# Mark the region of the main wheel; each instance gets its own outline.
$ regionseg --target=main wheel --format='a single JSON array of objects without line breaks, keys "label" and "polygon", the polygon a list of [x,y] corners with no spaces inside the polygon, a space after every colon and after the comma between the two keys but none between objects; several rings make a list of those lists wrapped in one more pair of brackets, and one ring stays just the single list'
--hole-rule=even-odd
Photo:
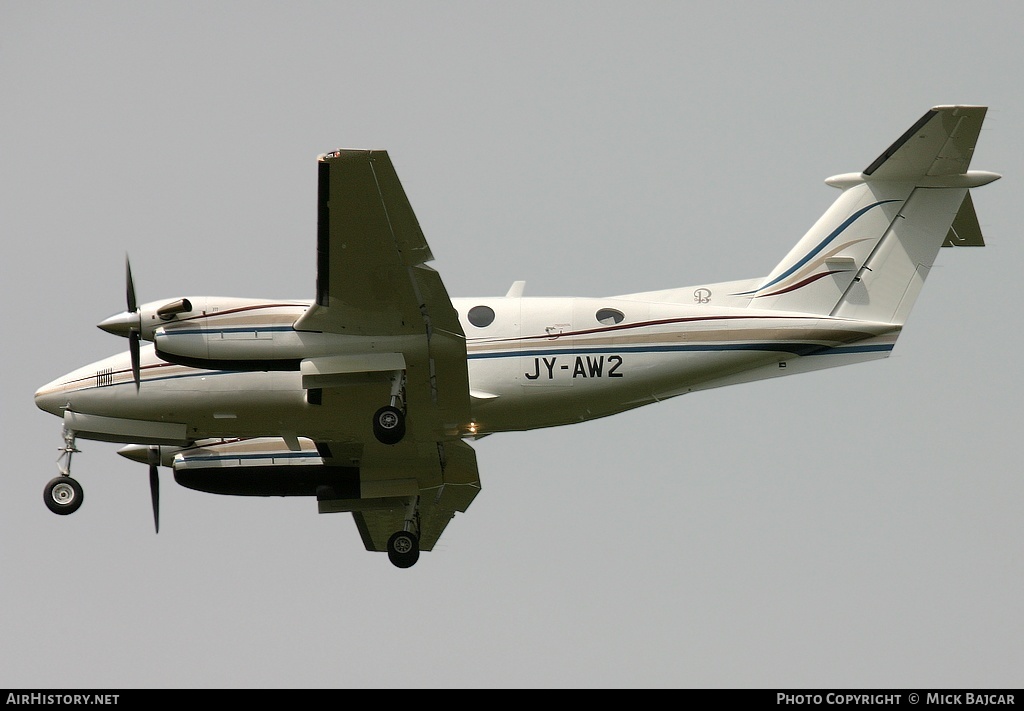
[{"label": "main wheel", "polygon": [[69,476],[60,476],[51,480],[44,489],[44,501],[48,509],[52,512],[59,515],[67,515],[73,513],[79,509],[83,501],[84,495],[81,485],[74,479]]},{"label": "main wheel", "polygon": [[414,534],[403,530],[395,533],[390,537],[387,547],[389,558],[393,565],[400,568],[408,568],[415,564],[420,556],[418,537]]},{"label": "main wheel", "polygon": [[395,444],[403,438],[406,430],[404,413],[397,408],[389,405],[381,408],[376,412],[373,418],[373,431],[375,436],[381,443],[390,445]]}]

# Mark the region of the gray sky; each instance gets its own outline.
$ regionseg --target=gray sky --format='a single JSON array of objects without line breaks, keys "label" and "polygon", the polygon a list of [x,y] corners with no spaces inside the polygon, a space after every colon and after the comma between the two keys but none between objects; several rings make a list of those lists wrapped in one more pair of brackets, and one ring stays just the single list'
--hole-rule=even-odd
[{"label": "gray sky", "polygon": [[[2,379],[4,464],[0,504],[0,687],[1019,687],[1024,679],[1024,523],[1019,441],[1021,331],[1010,307],[1024,256],[1017,222],[1024,125],[1019,9],[1009,2],[713,3],[626,2],[412,3],[53,3],[0,1],[0,225],[6,250],[0,284],[8,318]],[[54,474],[61,423],[31,403],[36,386],[126,346],[94,325],[124,307],[123,259],[129,251],[140,301],[192,294],[312,298],[315,278],[315,155],[337,147],[388,149],[453,296],[503,294],[515,279],[526,279],[527,295],[607,295],[762,275],[771,269],[838,194],[823,178],[864,168],[933,104],[973,103],[991,106],[972,167],[1004,173],[1004,179],[973,194],[989,247],[943,253],[890,360],[701,393],[580,426],[488,437],[476,444],[484,491],[413,569],[402,571],[363,549],[350,515],[318,515],[312,500],[217,497],[182,489],[164,469],[160,535],[153,534],[146,469],[116,455],[117,446],[83,441],[72,471],[85,487],[85,506],[72,517],[56,518],[42,505],[42,487]]]}]

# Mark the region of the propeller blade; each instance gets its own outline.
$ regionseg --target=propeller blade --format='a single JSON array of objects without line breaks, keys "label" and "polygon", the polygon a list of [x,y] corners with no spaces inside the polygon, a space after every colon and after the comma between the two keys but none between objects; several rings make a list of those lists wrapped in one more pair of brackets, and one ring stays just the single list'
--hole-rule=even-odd
[{"label": "propeller blade", "polygon": [[158,447],[153,446],[149,448],[149,480],[154,518],[155,530],[159,534],[159,481],[158,468],[160,456]]},{"label": "propeller blade", "polygon": [[140,335],[138,331],[133,329],[129,335],[129,340],[131,363],[133,376],[137,391],[140,389]]},{"label": "propeller blade", "polygon": [[126,289],[127,311],[133,313],[137,311],[137,304],[135,290],[131,271],[130,262],[127,254],[125,259],[126,273]]}]

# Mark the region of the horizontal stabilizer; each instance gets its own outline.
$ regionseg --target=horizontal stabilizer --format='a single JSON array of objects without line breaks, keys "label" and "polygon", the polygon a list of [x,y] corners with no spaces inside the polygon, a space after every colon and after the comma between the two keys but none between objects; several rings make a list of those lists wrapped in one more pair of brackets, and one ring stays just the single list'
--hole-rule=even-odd
[{"label": "horizontal stabilizer", "polygon": [[925,176],[938,176],[959,175],[967,172],[987,109],[982,106],[938,106],[930,110],[862,172],[875,179],[913,180]]},{"label": "horizontal stabilizer", "polygon": [[984,240],[970,193],[968,192],[951,226],[942,247],[963,246],[985,246]]}]

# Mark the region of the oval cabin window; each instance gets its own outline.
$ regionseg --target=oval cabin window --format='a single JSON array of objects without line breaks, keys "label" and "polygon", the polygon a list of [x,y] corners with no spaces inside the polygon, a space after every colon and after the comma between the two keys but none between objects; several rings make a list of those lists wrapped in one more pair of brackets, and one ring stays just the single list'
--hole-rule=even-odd
[{"label": "oval cabin window", "polygon": [[468,319],[471,324],[477,327],[482,328],[491,324],[495,318],[495,312],[490,307],[481,305],[476,306],[469,310],[468,315]]},{"label": "oval cabin window", "polygon": [[605,325],[614,325],[623,321],[625,317],[623,313],[615,309],[608,308],[604,308],[597,311],[595,316],[598,322]]}]

